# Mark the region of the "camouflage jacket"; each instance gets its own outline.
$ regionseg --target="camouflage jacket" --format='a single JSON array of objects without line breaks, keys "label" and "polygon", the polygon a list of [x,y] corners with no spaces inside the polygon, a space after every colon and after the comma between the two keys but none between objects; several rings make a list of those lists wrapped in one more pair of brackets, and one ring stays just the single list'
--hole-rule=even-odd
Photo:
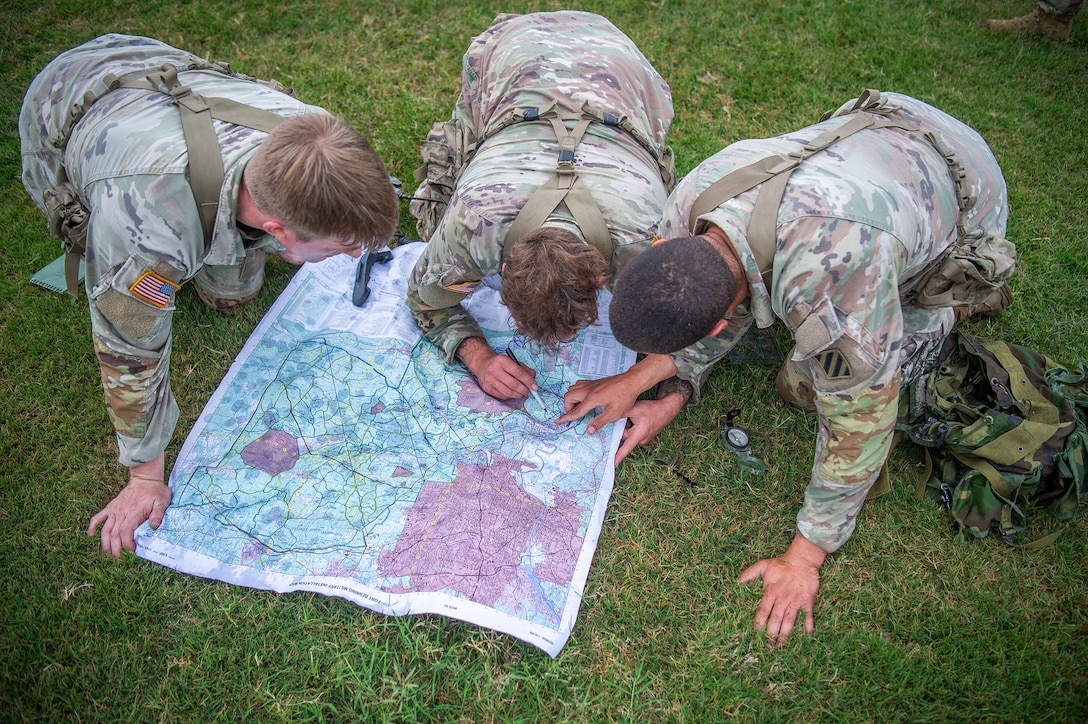
[{"label": "camouflage jacket", "polygon": [[[450,122],[472,143],[514,110],[545,107],[554,100],[561,114],[580,114],[584,102],[616,116],[626,116],[659,156],[666,154],[665,137],[673,116],[670,88],[630,39],[604,18],[580,11],[499,16],[485,32],[474,38],[463,60],[463,85]],[[483,335],[476,323],[458,302],[485,278],[499,273],[505,234],[532,193],[555,174],[559,147],[550,122],[518,122],[486,138],[465,168],[458,169],[455,190],[411,276],[407,302],[426,336],[441,348],[450,362],[464,338]],[[612,276],[652,238],[667,192],[656,160],[630,133],[597,122],[590,124],[576,151],[575,170],[600,208],[610,231],[613,248]],[[545,224],[562,226],[582,235],[562,203]],[[446,290],[447,304],[424,303],[419,292],[426,287]],[[426,182],[415,195],[430,196]],[[414,202],[413,213],[420,217],[420,202]]]},{"label": "camouflage jacket", "polygon": [[[859,132],[806,159],[790,178],[778,212],[775,253],[770,288],[765,285],[747,241],[747,230],[758,187],[722,204],[701,218],[725,231],[746,270],[750,293],[719,338],[708,338],[673,356],[682,378],[691,380],[697,391],[713,363],[721,359],[753,323],[765,328],[780,318],[793,333],[795,342],[790,361],[809,379],[816,393],[819,433],[810,484],[797,523],[801,534],[830,553],[851,536],[856,516],[889,451],[896,413],[901,364],[925,341],[947,334],[955,320],[951,308],[923,309],[900,305],[897,285],[917,273],[956,238],[957,207],[949,169],[943,157],[924,140],[897,128]],[[895,115],[937,133],[957,151],[966,170],[969,192],[978,199],[969,216],[969,229],[1003,236],[1007,219],[1007,191],[999,165],[984,140],[967,125],[920,101],[898,94],[886,94],[901,110]],[[845,120],[837,117],[773,139],[738,141],[701,164],[677,185],[664,210],[660,234],[665,238],[687,235],[687,212],[699,193],[729,172],[773,153],[789,152]],[[852,100],[836,112],[849,110]]]},{"label": "camouflage jacket", "polygon": [[[90,213],[85,280],[95,346],[110,416],[116,430],[122,465],[131,466],[156,458],[167,446],[179,414],[168,382],[175,290],[192,279],[205,297],[226,305],[251,298],[261,286],[266,252],[282,250],[276,239],[255,230],[243,235],[234,218],[239,184],[245,164],[267,134],[259,131],[214,121],[226,172],[212,238],[207,246],[185,170],[188,161],[179,112],[167,94],[122,88],[105,94],[102,79],[108,72],[116,76],[138,70],[154,70],[169,62],[180,69],[199,58],[149,38],[110,34],[60,54],[35,78],[24,99],[18,126],[22,144],[24,187],[41,208],[44,191],[54,185],[61,165]],[[265,86],[212,71],[196,70],[179,72],[180,81],[199,95],[226,97],[286,116],[321,111]],[[90,91],[101,96],[74,127],[63,155],[49,142],[64,125],[70,109]]]}]

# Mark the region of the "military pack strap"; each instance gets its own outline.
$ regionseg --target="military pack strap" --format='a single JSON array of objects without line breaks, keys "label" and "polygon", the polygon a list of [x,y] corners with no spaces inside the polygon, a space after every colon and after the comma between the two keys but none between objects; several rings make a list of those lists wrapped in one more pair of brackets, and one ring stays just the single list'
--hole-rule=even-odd
[{"label": "military pack strap", "polygon": [[[945,160],[955,188],[955,195],[959,212],[957,223],[957,238],[963,239],[968,234],[967,223],[968,213],[978,200],[970,195],[966,181],[966,171],[956,151],[937,132],[929,131],[921,135]],[[898,110],[882,92],[869,88],[861,94],[849,112],[862,111],[886,115]],[[821,117],[821,121],[826,120],[832,116],[833,111],[829,111]]]},{"label": "military pack strap", "polygon": [[168,63],[159,70],[144,74],[131,74],[122,78],[118,87],[158,91],[171,96],[178,107],[189,159],[189,182],[198,208],[205,241],[210,241],[218,208],[218,200],[224,177],[224,169],[217,137],[212,123],[213,119],[269,132],[285,119],[281,116],[266,110],[242,104],[226,98],[198,96],[179,82],[177,68]]},{"label": "military pack strap", "polygon": [[[285,119],[276,113],[221,97],[201,97],[179,82],[178,68],[171,64],[166,64],[150,72],[143,70],[119,76],[108,72],[95,88],[87,91],[81,99],[70,108],[65,121],[49,141],[53,146],[64,151],[72,130],[93,104],[109,93],[120,88],[146,90],[163,93],[172,97],[179,110],[189,161],[189,182],[198,210],[205,242],[210,242],[218,209],[218,200],[224,177],[223,162],[212,119],[269,132]],[[75,278],[83,248],[70,247],[66,251],[65,267],[69,294],[76,298]],[[182,70],[198,69],[209,70],[256,82],[260,81],[232,72],[227,64],[194,62]],[[68,180],[63,165],[58,172],[58,185]]]},{"label": "military pack strap", "polygon": [[697,197],[688,214],[687,226],[691,233],[695,233],[699,217],[712,211],[722,204],[744,192],[761,185],[749,224],[747,241],[765,279],[771,270],[776,246],[777,213],[790,175],[807,158],[860,131],[871,128],[896,128],[910,132],[919,130],[915,125],[883,117],[868,111],[852,112],[852,117],[840,126],[828,129],[796,151],[768,156],[730,173],[712,184]]},{"label": "military pack strap", "polygon": [[[580,116],[572,116],[568,118],[587,118],[603,124],[621,129],[633,137],[656,161],[661,162],[661,155],[655,149],[650,139],[644,134],[625,116],[616,116],[592,105],[587,101],[582,106]],[[521,122],[542,120],[558,117],[557,101],[554,100],[542,108],[527,108],[514,110],[488,127],[475,142],[477,149],[487,139],[510,126]]]},{"label": "military pack strap", "polygon": [[[897,109],[884,94],[876,90],[865,90],[844,115],[853,117],[841,126],[829,129],[797,151],[786,154],[768,156],[733,172],[711,185],[698,196],[689,211],[687,223],[690,233],[696,233],[699,217],[712,211],[725,202],[761,184],[749,224],[747,241],[765,282],[769,282],[776,245],[777,213],[790,175],[807,158],[851,135],[865,129],[896,128],[912,134],[920,130],[916,125],[889,117]],[[968,238],[968,213],[977,200],[969,194],[966,179],[966,172],[955,150],[937,132],[925,132],[921,137],[944,158],[954,185],[958,212],[957,225],[957,243]],[[830,111],[820,119],[824,122],[833,116]],[[901,293],[907,294],[910,289],[902,289]]]},{"label": "military pack strap", "polygon": [[[560,204],[565,202],[587,242],[600,252],[607,264],[611,264],[613,253],[610,233],[599,207],[585,185],[578,177],[574,165],[575,151],[590,123],[598,119],[586,113],[572,119],[561,118],[555,111],[554,102],[542,110],[532,109],[517,112],[517,118],[512,114],[501,120],[481,137],[481,142],[507,126],[526,120],[549,120],[558,140],[560,149],[555,175],[536,190],[525,203],[507,233],[506,241],[518,240],[541,226]],[[567,130],[564,120],[575,120],[574,129]],[[504,255],[510,245],[504,243]]]}]

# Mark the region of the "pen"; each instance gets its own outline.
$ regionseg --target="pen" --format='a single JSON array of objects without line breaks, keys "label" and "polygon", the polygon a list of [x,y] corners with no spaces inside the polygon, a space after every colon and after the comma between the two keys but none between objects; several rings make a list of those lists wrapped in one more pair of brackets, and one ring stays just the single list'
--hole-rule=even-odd
[{"label": "pen", "polygon": [[[511,347],[506,347],[505,354],[519,366],[524,366],[517,357],[516,357]],[[542,408],[547,409],[537,391],[533,389],[529,389],[533,397]]]}]

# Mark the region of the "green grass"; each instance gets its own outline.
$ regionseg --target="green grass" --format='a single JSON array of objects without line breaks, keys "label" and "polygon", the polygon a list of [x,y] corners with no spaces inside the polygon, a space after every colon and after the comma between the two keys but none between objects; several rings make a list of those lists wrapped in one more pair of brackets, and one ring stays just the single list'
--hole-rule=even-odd
[{"label": "green grass", "polygon": [[[786,548],[808,476],[815,421],[786,410],[773,395],[773,368],[723,365],[712,375],[703,404],[684,412],[659,440],[621,465],[574,635],[556,660],[510,637],[435,616],[386,618],[338,599],[300,593],[280,596],[186,576],[130,556],[109,560],[84,533],[87,521],[125,482],[101,399],[84,306],[29,285],[28,277],[59,252],[21,184],[16,120],[23,91],[36,72],[58,52],[107,31],[145,34],[294,87],[302,98],[346,116],[368,134],[394,174],[410,184],[420,140],[435,120],[447,117],[458,89],[461,53],[498,11],[559,9],[560,2],[321,1],[157,3],[0,0],[0,221],[2,225],[0,307],[0,718],[10,720],[676,721],[1084,721],[1088,713],[1088,515],[1079,514],[1054,546],[1029,553],[990,538],[957,545],[944,512],[911,496],[922,465],[908,447],[893,454],[894,493],[864,507],[855,537],[824,566],[815,634],[769,649],[752,625],[759,587],[734,584],[743,567]],[[677,114],[671,136],[681,174],[735,139],[773,135],[802,126],[869,86],[925,98],[974,126],[989,140],[1010,182],[1010,235],[1020,248],[1014,307],[995,320],[970,322],[971,331],[1025,344],[1067,363],[1088,358],[1088,103],[1088,15],[1080,14],[1070,45],[988,35],[979,22],[1028,12],[1031,0],[775,0],[731,2],[601,0],[580,5],[606,15],[634,39],[672,86]],[[259,302],[233,316],[219,317],[183,293],[174,350],[173,385],[183,414],[171,456],[258,320],[290,278],[291,267],[275,263]],[[741,473],[716,437],[725,412],[738,406],[772,472],[758,479]],[[688,488],[652,460],[670,459],[679,447],[678,468],[700,485]]]}]

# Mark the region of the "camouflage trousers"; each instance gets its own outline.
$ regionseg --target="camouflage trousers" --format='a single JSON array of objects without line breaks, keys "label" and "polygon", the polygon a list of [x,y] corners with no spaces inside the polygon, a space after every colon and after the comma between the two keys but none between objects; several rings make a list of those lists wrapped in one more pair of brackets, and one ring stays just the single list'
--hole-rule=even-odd
[{"label": "camouflage trousers", "polygon": [[1039,0],[1038,5],[1039,9],[1051,16],[1062,18],[1075,16],[1085,0]]}]

